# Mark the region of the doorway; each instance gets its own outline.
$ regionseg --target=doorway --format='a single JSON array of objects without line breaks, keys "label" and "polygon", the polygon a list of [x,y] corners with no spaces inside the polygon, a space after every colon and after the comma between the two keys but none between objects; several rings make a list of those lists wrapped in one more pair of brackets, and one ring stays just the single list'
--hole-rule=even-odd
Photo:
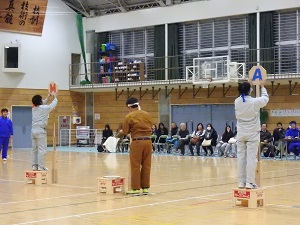
[{"label": "doorway", "polygon": [[11,116],[13,124],[14,133],[12,141],[12,147],[15,148],[31,148],[32,146],[31,136],[32,120],[32,107],[30,106],[12,106],[12,111]]},{"label": "doorway", "polygon": [[81,54],[72,53],[71,56],[71,69],[70,73],[71,79],[71,85],[74,85],[79,84],[81,79],[80,74],[80,66],[81,58]]}]

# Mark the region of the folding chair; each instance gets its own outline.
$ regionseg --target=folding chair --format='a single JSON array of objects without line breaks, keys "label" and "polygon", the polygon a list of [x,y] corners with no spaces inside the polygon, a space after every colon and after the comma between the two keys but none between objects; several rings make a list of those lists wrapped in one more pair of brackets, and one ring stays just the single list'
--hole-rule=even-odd
[{"label": "folding chair", "polygon": [[161,135],[158,139],[156,143],[155,142],[156,150],[158,153],[159,151],[160,146],[162,148],[162,152],[167,152],[167,148],[166,150],[167,145],[166,140],[168,136],[169,135]]}]

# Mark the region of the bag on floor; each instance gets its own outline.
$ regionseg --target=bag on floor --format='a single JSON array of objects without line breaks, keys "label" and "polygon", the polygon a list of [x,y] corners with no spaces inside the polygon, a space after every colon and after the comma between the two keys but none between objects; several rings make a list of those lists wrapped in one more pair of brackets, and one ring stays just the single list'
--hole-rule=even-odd
[{"label": "bag on floor", "polygon": [[100,152],[104,152],[103,146],[102,145],[98,145],[97,147],[97,151]]},{"label": "bag on floor", "polygon": [[211,140],[208,140],[204,139],[202,143],[202,146],[210,146],[211,144]]}]

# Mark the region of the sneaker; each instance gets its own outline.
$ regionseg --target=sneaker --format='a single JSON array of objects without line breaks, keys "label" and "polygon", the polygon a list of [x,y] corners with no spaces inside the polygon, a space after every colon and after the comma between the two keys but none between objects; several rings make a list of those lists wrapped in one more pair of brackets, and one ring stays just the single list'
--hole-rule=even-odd
[{"label": "sneaker", "polygon": [[142,190],[144,195],[149,194],[149,189],[147,188],[143,188]]},{"label": "sneaker", "polygon": [[7,159],[5,158],[3,158],[3,161],[7,161]]},{"label": "sneaker", "polygon": [[245,188],[246,184],[242,182],[239,182],[238,184],[238,188],[243,189]]},{"label": "sneaker", "polygon": [[48,168],[40,166],[38,166],[38,171],[48,171]]},{"label": "sneaker", "polygon": [[140,190],[128,190],[126,193],[126,194],[131,195],[136,195],[140,194]]},{"label": "sneaker", "polygon": [[254,183],[246,183],[246,187],[245,185],[246,189],[256,189],[259,187]]},{"label": "sneaker", "polygon": [[37,171],[38,170],[38,166],[36,165],[32,165],[32,169],[33,171]]}]

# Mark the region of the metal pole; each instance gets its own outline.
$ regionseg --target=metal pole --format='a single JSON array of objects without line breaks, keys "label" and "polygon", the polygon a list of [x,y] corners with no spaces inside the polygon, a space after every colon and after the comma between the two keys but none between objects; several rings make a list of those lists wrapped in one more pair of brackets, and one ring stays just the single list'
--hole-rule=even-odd
[{"label": "metal pole", "polygon": [[257,25],[256,23],[257,27],[257,65],[260,65],[260,13],[261,12],[257,11]]},{"label": "metal pole", "polygon": [[[261,184],[261,153],[260,144],[258,146],[257,160],[256,175],[256,183],[259,187]],[[260,13],[261,12],[257,11],[257,25],[256,23],[257,27],[257,66],[261,65],[260,64]],[[260,97],[260,85],[255,85],[256,87],[256,97]],[[260,116],[260,111],[258,114],[259,118]],[[258,142],[260,143],[260,141]]]},{"label": "metal pole", "polygon": [[71,146],[71,129],[69,129],[69,149]]},{"label": "metal pole", "polygon": [[165,80],[168,80],[168,24],[165,24]]},{"label": "metal pole", "polygon": [[57,159],[56,142],[55,126],[55,122],[53,125],[53,148],[52,165],[52,184],[57,183]]}]

